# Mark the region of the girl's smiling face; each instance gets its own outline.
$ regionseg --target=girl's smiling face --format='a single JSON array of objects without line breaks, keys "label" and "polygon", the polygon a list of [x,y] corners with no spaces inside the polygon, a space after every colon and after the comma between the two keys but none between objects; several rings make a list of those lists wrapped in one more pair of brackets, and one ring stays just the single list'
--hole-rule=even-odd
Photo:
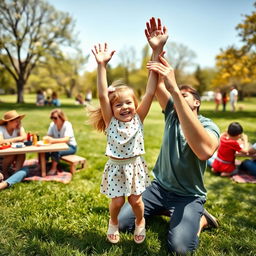
[{"label": "girl's smiling face", "polygon": [[127,122],[131,121],[134,116],[136,112],[136,108],[135,106],[134,99],[131,92],[127,91],[121,91],[123,92],[119,92],[118,97],[113,103],[112,105],[112,109],[114,117],[118,120],[123,122]]}]

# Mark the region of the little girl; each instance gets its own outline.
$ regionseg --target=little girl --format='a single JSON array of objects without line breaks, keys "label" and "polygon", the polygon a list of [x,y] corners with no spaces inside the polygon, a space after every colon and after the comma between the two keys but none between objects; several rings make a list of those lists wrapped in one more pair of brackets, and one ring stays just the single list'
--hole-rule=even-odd
[{"label": "little girl", "polygon": [[150,74],[145,94],[139,106],[133,90],[133,89],[125,85],[117,85],[108,87],[107,82],[106,66],[112,57],[115,51],[109,52],[106,43],[103,45],[94,46],[94,50],[92,50],[98,65],[97,72],[98,77],[97,82],[98,95],[100,103],[100,109],[89,110],[91,122],[97,130],[104,132],[107,136],[107,141],[106,154],[109,158],[108,162],[106,163],[102,179],[101,189],[101,193],[106,194],[111,200],[109,207],[110,215],[109,225],[107,233],[108,240],[112,243],[116,243],[119,241],[118,214],[125,201],[125,196],[128,196],[128,202],[130,203],[136,217],[135,222],[134,241],[141,244],[145,239],[145,230],[144,207],[141,195],[150,182],[145,161],[141,155],[145,153],[144,149],[143,130],[143,122],[150,108],[156,88],[157,78],[154,74]]}]

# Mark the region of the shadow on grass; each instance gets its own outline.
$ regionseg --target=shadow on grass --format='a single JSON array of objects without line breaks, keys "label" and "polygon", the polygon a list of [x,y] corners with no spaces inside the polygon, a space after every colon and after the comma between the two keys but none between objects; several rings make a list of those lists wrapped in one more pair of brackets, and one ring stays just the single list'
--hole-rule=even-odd
[{"label": "shadow on grass", "polygon": [[[67,230],[49,227],[42,228],[22,229],[22,236],[26,236],[28,241],[34,241],[28,244],[26,248],[24,248],[25,252],[31,255],[35,252],[38,253],[35,255],[49,255],[49,249],[45,248],[39,245],[44,243],[53,245],[54,244],[61,248],[66,247],[69,249],[78,250],[79,252],[86,253],[86,255],[102,254],[111,253],[107,255],[109,255],[113,252],[120,252],[121,250],[121,255],[159,255],[159,253],[156,253],[151,246],[148,245],[147,240],[143,243],[139,245],[135,244],[132,236],[129,236],[129,240],[121,235],[121,240],[117,245],[113,245],[108,242],[106,238],[106,234],[99,234],[95,228],[95,232],[85,230],[79,234],[74,234],[71,230]],[[157,232],[159,235],[159,241],[161,241],[161,255],[167,255],[166,240],[166,233],[162,230],[165,225],[167,233],[167,222],[160,218],[155,218],[150,225],[150,229],[154,232]],[[166,251],[166,254],[163,252]]]},{"label": "shadow on grass", "polygon": [[206,117],[211,119],[218,118],[223,118],[229,120],[244,119],[244,117],[249,118],[256,118],[256,112],[250,111],[246,111],[228,112],[230,111],[224,112],[218,112],[206,110],[203,110],[199,113]]},{"label": "shadow on grass", "polygon": [[20,104],[14,103],[5,103],[1,102],[0,104],[1,108],[1,111],[8,111],[12,109],[14,109],[18,111],[20,111],[25,110],[23,111],[30,110],[38,110],[42,109],[43,110],[48,109],[50,110],[56,108],[67,108],[65,109],[72,108],[76,108],[78,109],[85,108],[85,107],[81,105],[69,104],[63,104],[59,107],[53,106],[47,106],[39,107],[37,106],[33,103],[24,103]]},{"label": "shadow on grass", "polygon": [[[255,184],[245,183],[247,184],[241,184],[233,182],[230,178],[226,177],[217,177],[216,175],[216,179],[212,179],[210,184],[206,187],[211,191],[215,191],[217,193],[213,196],[220,202],[221,206],[222,213],[224,217],[223,223],[232,223],[232,226],[243,229],[244,228],[252,229],[256,229],[256,224],[254,220],[255,216],[253,212],[252,206],[256,204],[255,194],[252,194],[253,189],[255,189]],[[211,177],[215,175],[211,173]],[[245,215],[241,213],[248,213]],[[214,205],[214,200],[212,204]]]}]

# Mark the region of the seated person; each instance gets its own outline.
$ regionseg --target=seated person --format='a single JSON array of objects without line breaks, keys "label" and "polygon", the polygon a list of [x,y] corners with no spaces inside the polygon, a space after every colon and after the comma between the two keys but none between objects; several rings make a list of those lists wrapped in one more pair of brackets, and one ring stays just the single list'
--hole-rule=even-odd
[{"label": "seated person", "polygon": [[236,152],[247,153],[248,147],[248,140],[247,135],[243,134],[243,129],[241,125],[237,122],[232,122],[228,127],[228,131],[221,135],[220,141],[220,145],[217,152],[217,156],[215,158],[212,164],[212,168],[215,173],[220,174],[222,175],[220,176],[229,176],[233,175],[237,173],[237,169],[235,163],[235,154]]},{"label": "seated person", "polygon": [[[0,121],[0,144],[6,143],[21,142],[25,140],[27,136],[24,128],[22,127],[21,122],[25,115],[23,114],[19,115],[16,110],[12,110],[5,113],[3,117]],[[4,156],[3,160],[1,173],[2,173],[0,178],[3,182],[0,182],[0,189],[3,189],[14,184],[23,180],[27,175],[28,170],[22,167],[25,160],[25,154],[19,154],[13,155]]]},{"label": "seated person", "polygon": [[83,97],[80,93],[76,96],[75,101],[76,99],[76,104],[78,104],[85,105],[86,103],[84,99],[83,98]]},{"label": "seated person", "polygon": [[38,90],[37,92],[36,101],[36,106],[44,106],[45,102],[45,98],[44,94],[42,90]]},{"label": "seated person", "polygon": [[[247,171],[250,175],[256,176],[256,159],[252,160],[247,159],[243,161],[239,167],[239,169],[243,171]],[[256,154],[256,143],[255,143],[249,148],[248,153],[248,155],[252,155]]]},{"label": "seated person", "polygon": [[52,99],[51,103],[53,106],[57,106],[57,107],[61,106],[61,103],[56,92],[53,92],[52,95]]},{"label": "seated person", "polygon": [[49,170],[48,175],[55,175],[57,172],[57,165],[61,156],[75,154],[75,153],[77,149],[77,144],[74,136],[74,132],[72,126],[72,125],[67,119],[67,118],[64,113],[61,109],[53,109],[50,114],[50,118],[52,121],[50,124],[47,135],[43,139],[47,142],[52,144],[57,143],[67,143],[70,149],[66,151],[54,152],[47,153],[46,156],[48,159],[51,155],[52,161],[52,163],[50,171]]}]

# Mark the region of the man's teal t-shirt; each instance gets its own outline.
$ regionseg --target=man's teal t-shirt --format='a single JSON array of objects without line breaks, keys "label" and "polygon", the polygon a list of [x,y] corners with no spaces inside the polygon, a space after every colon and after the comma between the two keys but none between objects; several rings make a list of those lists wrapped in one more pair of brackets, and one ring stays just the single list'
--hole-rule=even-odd
[{"label": "man's teal t-shirt", "polygon": [[[182,196],[197,196],[206,199],[206,191],[203,180],[204,171],[206,170],[207,161],[201,161],[193,152],[189,146],[184,135],[179,122],[178,117],[173,107],[173,102],[170,98],[165,110],[165,127],[162,145],[156,164],[153,170],[154,176],[163,188]],[[209,119],[199,115],[198,118],[204,128],[213,133],[219,139],[220,135],[219,128]]]}]

